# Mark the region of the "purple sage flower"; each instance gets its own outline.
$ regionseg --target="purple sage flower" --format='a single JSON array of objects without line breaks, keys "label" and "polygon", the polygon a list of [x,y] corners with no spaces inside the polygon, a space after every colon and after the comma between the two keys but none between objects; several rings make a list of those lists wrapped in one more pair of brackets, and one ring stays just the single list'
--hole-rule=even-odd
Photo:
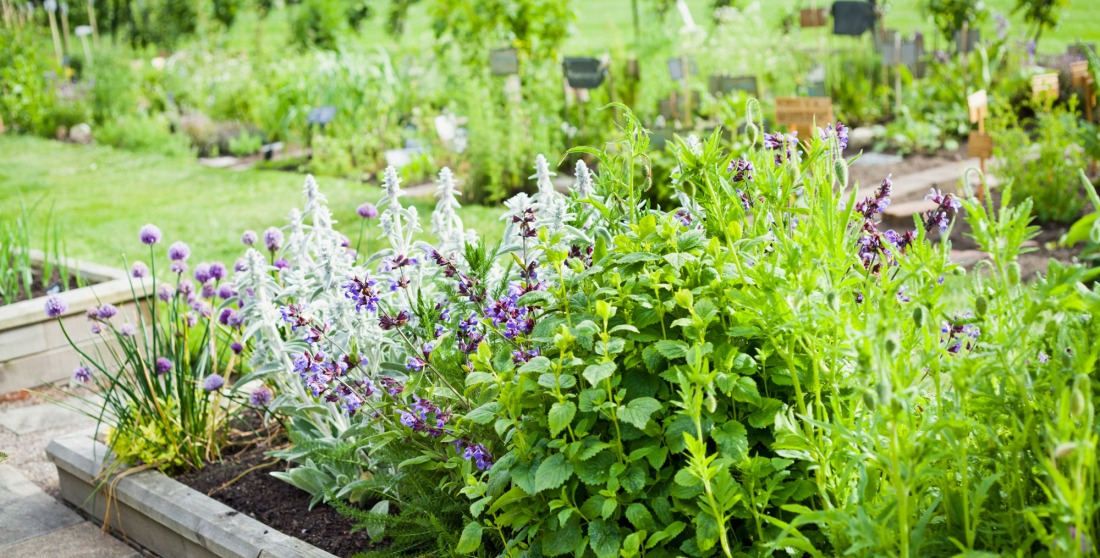
[{"label": "purple sage flower", "polygon": [[361,218],[366,219],[375,219],[378,215],[378,210],[376,206],[370,203],[364,203],[357,208],[357,213]]},{"label": "purple sage flower", "polygon": [[284,240],[283,232],[278,228],[273,226],[269,228],[264,232],[263,239],[267,250],[271,252],[277,252],[281,246]]},{"label": "purple sage flower", "polygon": [[74,369],[73,376],[74,380],[80,383],[86,383],[90,381],[92,376],[91,370],[85,365],[81,365]]},{"label": "purple sage flower", "polygon": [[155,370],[157,374],[163,374],[169,372],[173,367],[173,363],[168,359],[164,357],[158,357],[155,362]]},{"label": "purple sage flower", "polygon": [[208,392],[213,392],[219,390],[224,386],[225,382],[224,378],[220,375],[216,374],[211,374],[204,380],[203,389]]},{"label": "purple sage flower", "polygon": [[731,180],[734,182],[740,182],[744,181],[751,182],[754,180],[754,167],[751,161],[743,158],[739,158],[730,162],[727,171],[733,173]]},{"label": "purple sage flower", "polygon": [[241,240],[242,244],[247,246],[251,246],[255,244],[258,240],[258,236],[256,232],[251,230],[246,230],[242,235]]},{"label": "purple sage flower", "polygon": [[132,266],[131,273],[132,278],[143,278],[149,275],[149,268],[143,262],[139,261],[135,261]]},{"label": "purple sage flower", "polygon": [[139,236],[141,243],[152,246],[161,240],[162,236],[161,230],[153,224],[146,224],[140,229]]},{"label": "purple sage flower", "polygon": [[847,148],[849,137],[849,129],[839,121],[834,126],[831,123],[821,130],[820,136],[823,141],[827,141],[830,135],[835,133],[841,151],[843,151]]},{"label": "purple sage flower", "polygon": [[170,246],[168,252],[169,258],[174,261],[186,261],[190,255],[190,249],[187,244],[181,241],[177,241]]},{"label": "purple sage flower", "polygon": [[271,403],[273,397],[271,390],[264,386],[262,386],[255,389],[250,393],[249,400],[251,405],[255,407],[265,407]]},{"label": "purple sage flower", "polygon": [[46,315],[50,318],[58,318],[65,313],[68,309],[67,303],[58,295],[50,295],[45,302],[45,309]]}]

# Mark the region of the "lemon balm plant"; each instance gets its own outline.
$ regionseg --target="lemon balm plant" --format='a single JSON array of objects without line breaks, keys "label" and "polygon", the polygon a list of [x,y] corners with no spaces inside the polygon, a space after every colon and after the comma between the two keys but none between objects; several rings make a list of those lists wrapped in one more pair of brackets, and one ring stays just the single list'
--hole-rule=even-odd
[{"label": "lemon balm plant", "polygon": [[91,388],[84,398],[95,411],[81,410],[106,427],[109,446],[124,462],[139,463],[165,470],[201,467],[205,462],[216,459],[227,438],[229,421],[243,401],[229,386],[240,373],[244,346],[241,342],[242,320],[238,311],[238,294],[229,279],[229,271],[222,262],[198,263],[192,273],[188,261],[192,252],[184,242],[174,242],[168,249],[167,281],[158,279],[155,262],[162,235],[158,228],[150,224],[140,229],[139,240],[149,248],[149,265],[137,260],[131,267],[131,292],[137,304],[134,315],[126,315],[111,304],[103,304],[86,312],[92,334],[106,341],[89,349],[74,343],[60,318],[66,311],[64,300],[55,296],[46,299],[46,315],[57,319],[83,363],[73,371],[73,381]]}]

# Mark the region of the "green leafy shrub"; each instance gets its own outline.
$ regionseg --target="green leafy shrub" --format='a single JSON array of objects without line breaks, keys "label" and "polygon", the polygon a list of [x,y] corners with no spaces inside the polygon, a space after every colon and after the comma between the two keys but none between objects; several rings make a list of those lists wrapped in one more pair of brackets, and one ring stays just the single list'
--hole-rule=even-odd
[{"label": "green leafy shrub", "polygon": [[169,124],[161,118],[150,118],[132,115],[126,115],[103,122],[95,131],[96,141],[101,144],[141,152],[150,152],[173,156],[186,156],[191,154],[190,142],[186,136],[171,133]]},{"label": "green leafy shrub", "polygon": [[[995,111],[999,115],[990,121],[989,129],[994,141],[994,155],[999,161],[994,172],[1014,183],[1014,191],[1021,200],[1032,199],[1035,217],[1041,222],[1071,223],[1079,217],[1085,206],[1085,200],[1080,193],[1077,171],[1085,166],[1084,154],[1079,145],[1080,129],[1076,114],[1076,102],[1073,98],[1068,107],[1047,105],[1037,107],[1033,122],[1020,122],[1011,110],[1003,109]],[[1032,123],[1034,129],[1030,134],[1028,130]]]},{"label": "green leafy shrub", "polygon": [[54,134],[53,108],[55,104],[55,98],[52,86],[44,77],[50,66],[46,60],[38,55],[27,35],[6,28],[0,31],[0,115],[3,119],[5,126],[10,126],[15,130],[49,137]]}]

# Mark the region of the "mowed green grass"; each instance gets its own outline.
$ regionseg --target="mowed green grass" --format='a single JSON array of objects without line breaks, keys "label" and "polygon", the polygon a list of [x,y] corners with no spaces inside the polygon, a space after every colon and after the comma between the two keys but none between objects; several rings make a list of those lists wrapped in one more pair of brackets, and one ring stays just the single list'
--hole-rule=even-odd
[{"label": "mowed green grass", "polygon": [[[573,3],[576,15],[571,36],[562,49],[565,54],[574,55],[629,51],[634,35],[632,0],[588,0]],[[1066,46],[1077,41],[1100,42],[1100,0],[1072,0],[1069,8],[1062,13],[1058,27],[1044,34],[1040,43],[1040,52],[1049,53],[1063,52]],[[386,4],[379,4],[380,11],[363,24],[355,39],[361,46],[394,48],[427,49],[432,41],[431,23],[424,2],[411,6],[405,34],[396,42],[384,30]],[[908,34],[921,30],[928,39],[927,48],[934,48],[935,32],[930,19],[921,13],[919,0],[895,0],[885,17],[886,27]],[[827,8],[833,2],[822,0],[756,0],[769,25],[763,29],[738,29],[744,33],[775,33],[783,16],[790,11],[814,5]],[[640,12],[639,26],[642,34],[668,33],[661,28],[676,30],[683,23],[675,8],[669,10],[664,20],[654,13],[650,0],[637,0]],[[256,38],[256,15],[250,12],[241,14],[227,44],[232,51],[253,48]],[[289,28],[287,17],[294,12],[285,10],[270,14],[263,24],[263,37],[274,44],[284,44]],[[1012,36],[1030,33],[1019,16],[1011,13],[1017,0],[983,0],[990,11],[1008,16],[1012,25]],[[712,0],[688,0],[687,4],[696,23],[709,29],[712,24]],[[993,34],[993,22],[991,18],[982,27],[983,33]]]},{"label": "mowed green grass", "polygon": [[[246,228],[261,232],[270,225],[283,226],[292,207],[301,207],[304,175],[273,171],[233,171],[205,168],[191,159],[125,151],[103,146],[83,146],[24,136],[0,135],[0,222],[11,224],[20,213],[20,196],[29,204],[40,202],[36,221],[42,223],[48,211],[61,228],[68,256],[118,266],[123,258],[148,260],[148,254],[136,235],[143,224],[154,223],[162,229],[166,243],[181,239],[191,246],[196,260],[220,260],[231,263],[244,252],[238,239]],[[361,223],[354,210],[364,201],[377,202],[382,192],[377,186],[324,177],[318,181],[342,230],[354,243]],[[467,228],[475,228],[492,241],[500,237],[502,208],[471,206],[461,212]],[[412,201],[420,213],[422,228],[430,232],[430,213],[435,203],[430,199]],[[36,244],[44,231],[34,231]],[[379,235],[376,225],[372,237]]]}]

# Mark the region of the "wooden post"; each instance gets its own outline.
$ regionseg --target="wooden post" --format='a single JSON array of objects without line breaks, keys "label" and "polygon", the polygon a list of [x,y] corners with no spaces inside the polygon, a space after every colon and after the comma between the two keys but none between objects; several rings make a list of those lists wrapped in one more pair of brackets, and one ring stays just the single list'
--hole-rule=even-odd
[{"label": "wooden post", "polygon": [[777,124],[786,126],[793,131],[799,132],[803,139],[807,139],[812,132],[814,126],[835,121],[832,103],[829,97],[783,97],[775,99],[776,117]]},{"label": "wooden post", "polygon": [[980,90],[968,96],[969,122],[978,124],[978,130],[970,132],[968,142],[968,156],[978,157],[980,161],[980,168],[983,175],[982,182],[978,188],[977,196],[979,201],[984,202],[985,196],[985,180],[986,166],[985,161],[992,156],[992,138],[986,133],[984,123],[988,110],[988,98],[985,90]]},{"label": "wooden post", "polygon": [[43,5],[47,13],[50,25],[57,61],[59,67],[63,66],[63,55],[62,50],[55,13],[57,6],[56,0],[46,0]]},{"label": "wooden post", "polygon": [[66,3],[62,2],[60,5],[62,33],[65,53],[71,56],[70,37],[69,27],[68,8]]},{"label": "wooden post", "polygon": [[99,37],[97,24],[94,5],[94,0],[87,0],[88,8],[89,23],[91,27],[94,43],[97,48],[99,47]]},{"label": "wooden post", "polygon": [[1087,61],[1072,62],[1070,68],[1072,87],[1080,88],[1082,92],[1084,109],[1085,115],[1088,122],[1094,123],[1094,111],[1096,107],[1096,99],[1095,84],[1089,70]]},{"label": "wooden post", "polygon": [[1057,99],[1059,95],[1059,87],[1058,74],[1054,72],[1035,75],[1031,79],[1031,84],[1033,100],[1037,102],[1050,103]]}]

